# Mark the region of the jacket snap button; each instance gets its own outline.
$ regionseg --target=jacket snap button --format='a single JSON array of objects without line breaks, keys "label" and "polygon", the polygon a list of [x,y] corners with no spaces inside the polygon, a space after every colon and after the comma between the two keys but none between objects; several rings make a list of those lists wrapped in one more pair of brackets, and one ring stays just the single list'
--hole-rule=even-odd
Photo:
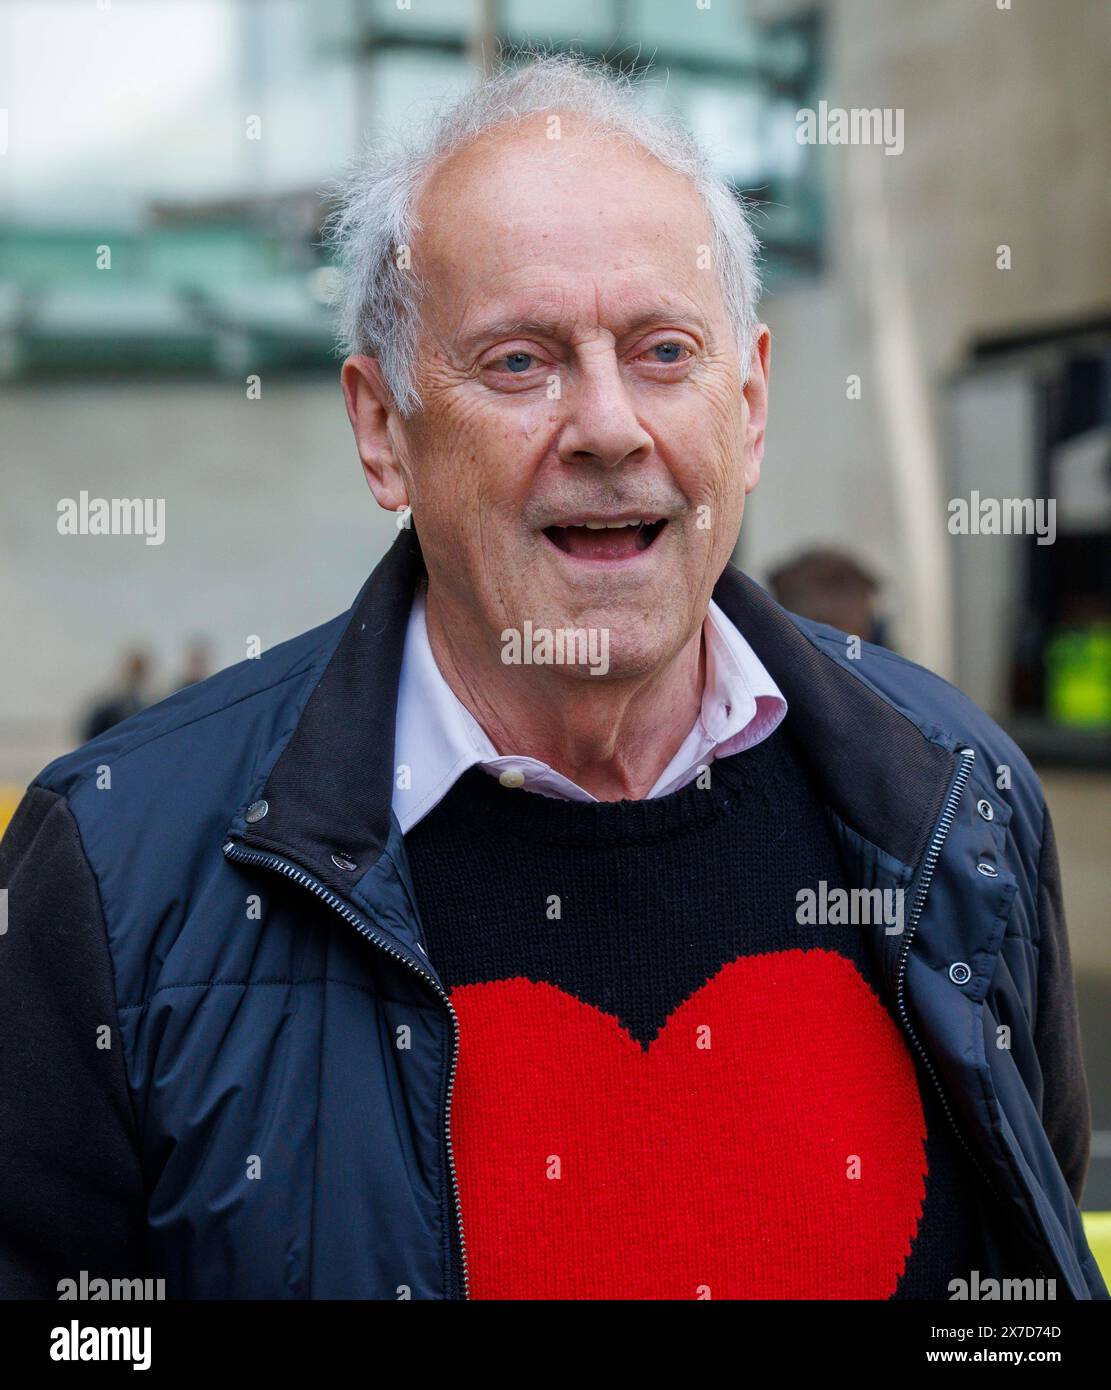
[{"label": "jacket snap button", "polygon": [[989,864],[982,862],[977,864],[977,871],[983,875],[989,877],[994,877],[998,876],[998,872],[996,868]]},{"label": "jacket snap button", "polygon": [[356,862],[346,855],[341,853],[332,853],[331,858],[335,866],[343,870],[350,871],[355,870],[357,866]]},{"label": "jacket snap button", "polygon": [[256,823],[264,818],[267,815],[269,808],[267,800],[258,800],[250,805],[245,812],[245,821],[250,824]]},{"label": "jacket snap button", "polygon": [[965,962],[953,962],[949,969],[949,975],[951,980],[958,985],[964,985],[972,978],[972,972],[970,968]]},{"label": "jacket snap button", "polygon": [[994,814],[993,807],[986,799],[982,799],[977,802],[977,813],[986,821],[992,821]]}]

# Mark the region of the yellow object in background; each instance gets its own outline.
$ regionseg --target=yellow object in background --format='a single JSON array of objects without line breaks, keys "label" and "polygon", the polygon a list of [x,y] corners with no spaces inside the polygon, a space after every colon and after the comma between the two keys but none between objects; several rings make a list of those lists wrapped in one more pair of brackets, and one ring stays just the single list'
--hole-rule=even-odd
[{"label": "yellow object in background", "polygon": [[1106,1283],[1111,1289],[1111,1212],[1081,1212],[1083,1223],[1090,1247]]},{"label": "yellow object in background", "polygon": [[1111,623],[1093,623],[1086,627],[1063,629],[1052,636],[1045,649],[1047,714],[1054,723],[1070,727],[1101,729],[1111,727]]},{"label": "yellow object in background", "polygon": [[17,807],[23,795],[24,789],[14,784],[0,783],[0,835],[3,834]]}]

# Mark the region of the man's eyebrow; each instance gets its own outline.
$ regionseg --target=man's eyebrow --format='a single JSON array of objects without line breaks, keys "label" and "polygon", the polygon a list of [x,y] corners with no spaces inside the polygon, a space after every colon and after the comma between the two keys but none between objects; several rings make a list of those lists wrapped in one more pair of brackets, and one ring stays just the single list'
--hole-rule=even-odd
[{"label": "man's eyebrow", "polygon": [[554,318],[538,315],[507,315],[476,327],[461,340],[459,346],[465,349],[479,346],[485,341],[537,333],[543,336],[557,336],[560,331],[560,323]]},{"label": "man's eyebrow", "polygon": [[[464,351],[479,347],[484,342],[534,334],[546,337],[559,337],[564,327],[557,318],[544,315],[514,315],[510,314],[479,326],[459,340],[458,345]],[[657,305],[636,314],[620,327],[617,336],[621,337],[652,322],[671,321],[677,324],[692,323],[706,331],[706,324],[701,315],[692,309],[681,309],[674,306]]]}]

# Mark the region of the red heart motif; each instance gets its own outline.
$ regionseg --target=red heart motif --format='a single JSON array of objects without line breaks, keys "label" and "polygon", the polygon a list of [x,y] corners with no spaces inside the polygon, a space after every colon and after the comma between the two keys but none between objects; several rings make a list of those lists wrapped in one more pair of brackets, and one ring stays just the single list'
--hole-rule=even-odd
[{"label": "red heart motif", "polygon": [[[451,995],[460,1023],[460,1055],[452,1111],[452,1130],[473,1297],[518,1299],[887,1298],[894,1292],[920,1219],[925,1194],[926,1128],[913,1063],[897,1026],[851,960],[833,951],[790,950],[735,959],[674,1010],[646,1051],[612,1016],[546,983],[517,978],[460,986]],[[848,1176],[853,1155],[859,1158],[859,1179]]]}]

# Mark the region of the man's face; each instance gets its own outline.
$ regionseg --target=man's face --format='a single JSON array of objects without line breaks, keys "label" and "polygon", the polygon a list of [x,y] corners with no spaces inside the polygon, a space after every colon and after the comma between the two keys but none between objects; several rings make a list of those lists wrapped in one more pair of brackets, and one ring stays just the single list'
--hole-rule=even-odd
[{"label": "man's face", "polygon": [[[767,333],[762,331],[748,389],[710,255],[712,227],[693,188],[634,146],[589,141],[564,117],[561,139],[548,139],[545,118],[468,148],[444,164],[419,201],[414,261],[429,288],[422,315],[418,375],[423,411],[408,421],[392,415],[389,436],[430,575],[430,606],[436,602],[442,626],[501,651],[504,629],[608,629],[610,679],[651,672],[679,652],[701,624],[711,591],[735,544],[747,491],[756,483],[763,443]],[[640,520],[643,526],[601,527],[601,523]]]}]

